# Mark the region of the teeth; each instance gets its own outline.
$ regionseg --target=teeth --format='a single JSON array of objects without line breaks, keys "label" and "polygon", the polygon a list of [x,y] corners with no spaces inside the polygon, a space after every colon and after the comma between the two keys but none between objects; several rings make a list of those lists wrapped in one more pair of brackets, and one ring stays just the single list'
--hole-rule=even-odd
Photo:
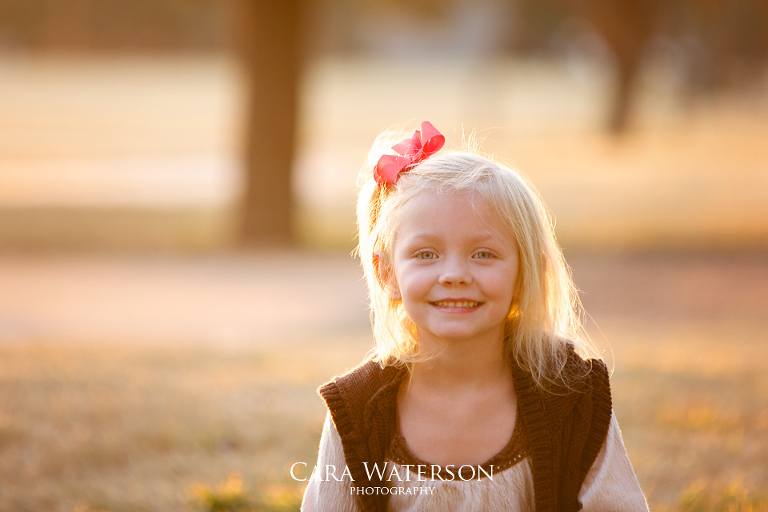
[{"label": "teeth", "polygon": [[438,301],[438,302],[433,303],[439,307],[443,307],[452,308],[457,307],[466,308],[470,308],[479,306],[480,302],[468,301],[459,302],[451,301]]}]

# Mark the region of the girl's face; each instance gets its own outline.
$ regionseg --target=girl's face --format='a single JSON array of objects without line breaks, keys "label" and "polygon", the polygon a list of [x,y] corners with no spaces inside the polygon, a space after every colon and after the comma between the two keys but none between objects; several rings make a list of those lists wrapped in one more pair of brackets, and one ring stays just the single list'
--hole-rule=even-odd
[{"label": "girl's face", "polygon": [[518,253],[517,246],[507,227],[484,200],[475,194],[425,192],[406,203],[400,213],[399,225],[392,252],[392,265],[387,282],[392,298],[402,300],[407,315],[417,328],[419,342],[424,348],[434,342],[480,341],[485,340],[495,342],[503,339],[505,323],[512,302],[518,271]]}]

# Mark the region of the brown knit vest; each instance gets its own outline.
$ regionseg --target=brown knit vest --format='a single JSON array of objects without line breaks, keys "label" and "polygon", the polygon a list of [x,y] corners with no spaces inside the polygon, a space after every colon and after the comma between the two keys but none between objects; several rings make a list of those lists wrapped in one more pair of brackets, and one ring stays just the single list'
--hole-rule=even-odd
[{"label": "brown knit vest", "polygon": [[[536,512],[577,511],[582,509],[577,497],[581,486],[607,435],[612,411],[608,372],[603,362],[598,360],[584,361],[571,350],[565,370],[568,375],[581,376],[567,387],[545,392],[538,387],[529,373],[514,365],[512,371],[519,411],[518,418],[526,432],[532,470]],[[378,487],[386,485],[374,474],[369,480],[364,464],[371,468],[374,463],[383,464],[386,453],[396,429],[396,399],[399,382],[407,374],[404,368],[387,367],[382,369],[378,362],[369,359],[353,370],[320,387],[318,391],[325,401],[341,440],[347,465],[356,487]],[[388,495],[358,494],[357,498],[362,512],[385,512]]]}]

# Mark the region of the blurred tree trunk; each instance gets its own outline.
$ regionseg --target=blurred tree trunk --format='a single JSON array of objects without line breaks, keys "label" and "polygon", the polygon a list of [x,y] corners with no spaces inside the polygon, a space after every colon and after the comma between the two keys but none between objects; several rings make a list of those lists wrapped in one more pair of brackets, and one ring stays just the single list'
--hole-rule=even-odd
[{"label": "blurred tree trunk", "polygon": [[45,44],[47,48],[56,51],[62,50],[67,51],[92,49],[93,43],[93,22],[95,7],[94,0],[48,0],[45,4],[43,15],[44,19]]},{"label": "blurred tree trunk", "polygon": [[286,245],[293,241],[292,219],[293,205],[291,186],[291,174],[296,126],[299,71],[301,66],[298,43],[301,0],[235,0],[235,21],[238,25],[237,44],[248,81],[248,107],[245,146],[246,183],[242,206],[241,243],[247,246]]},{"label": "blurred tree trunk", "polygon": [[614,133],[620,133],[626,130],[628,123],[637,74],[643,49],[653,35],[657,23],[659,0],[623,0],[619,2],[612,0],[571,0],[572,4],[584,15],[613,51],[617,60],[617,81],[608,121],[608,129]]}]

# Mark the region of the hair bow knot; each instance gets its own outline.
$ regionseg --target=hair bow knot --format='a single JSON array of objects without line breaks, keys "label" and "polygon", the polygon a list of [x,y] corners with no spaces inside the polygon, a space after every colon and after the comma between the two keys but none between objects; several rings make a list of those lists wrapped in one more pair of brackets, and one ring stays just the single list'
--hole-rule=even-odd
[{"label": "hair bow knot", "polygon": [[407,171],[415,165],[440,150],[445,145],[445,137],[430,123],[426,121],[421,124],[421,130],[416,130],[411,137],[403,140],[391,148],[399,155],[382,155],[374,169],[374,178],[379,185],[395,184],[400,173]]}]

